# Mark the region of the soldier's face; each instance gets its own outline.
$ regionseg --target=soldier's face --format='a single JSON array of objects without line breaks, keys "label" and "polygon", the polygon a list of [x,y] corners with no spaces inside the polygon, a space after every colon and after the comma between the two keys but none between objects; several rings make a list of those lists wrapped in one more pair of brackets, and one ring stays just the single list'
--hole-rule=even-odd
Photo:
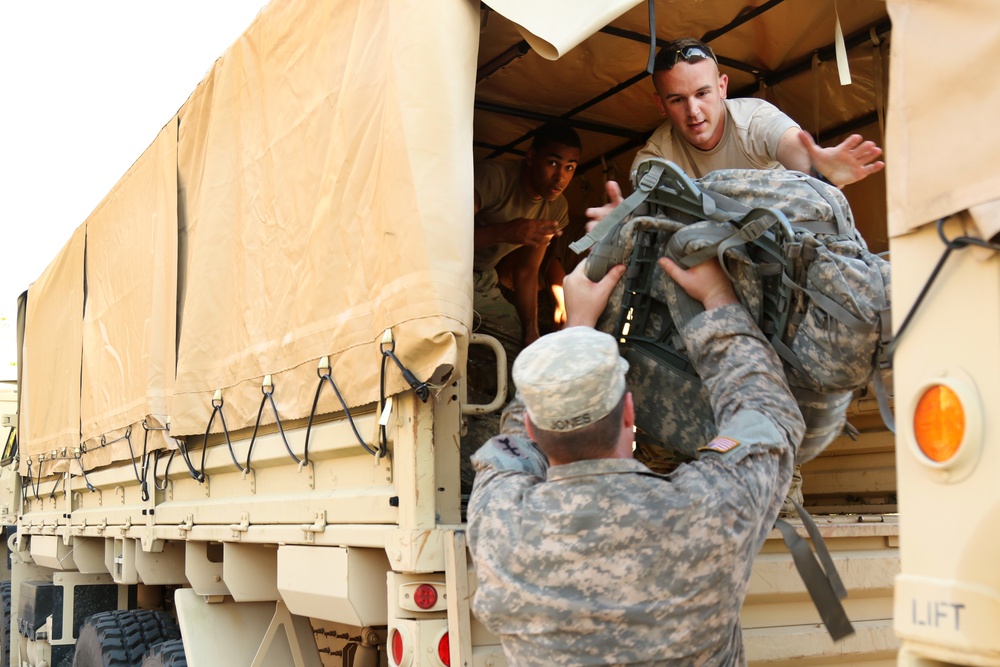
[{"label": "soldier's face", "polygon": [[716,63],[709,58],[695,62],[679,61],[672,69],[654,74],[655,95],[654,99],[662,114],[669,119],[675,130],[691,145],[701,150],[710,150],[716,147],[723,136],[725,119],[724,100],[726,96],[728,80],[727,76],[719,73]]},{"label": "soldier's face", "polygon": [[551,143],[535,149],[529,149],[526,158],[526,162],[528,166],[528,184],[532,197],[541,197],[549,201],[554,200],[559,197],[568,185],[573,176],[580,157],[580,149],[557,143]]}]

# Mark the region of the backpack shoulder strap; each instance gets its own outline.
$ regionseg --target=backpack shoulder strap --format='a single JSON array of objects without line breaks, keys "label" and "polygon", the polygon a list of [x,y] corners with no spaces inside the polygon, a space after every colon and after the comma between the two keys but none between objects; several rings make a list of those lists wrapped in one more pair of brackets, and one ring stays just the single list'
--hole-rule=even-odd
[{"label": "backpack shoulder strap", "polygon": [[[847,235],[854,234],[854,227],[848,223],[847,215],[841,202],[836,199],[831,193],[828,188],[834,187],[827,185],[821,181],[805,174],[800,174],[802,180],[812,187],[830,206],[834,214],[836,222],[836,234]],[[819,230],[813,230],[809,229],[815,233],[833,233],[825,229]]]},{"label": "backpack shoulder strap", "polygon": [[640,179],[635,191],[624,200],[598,223],[594,228],[583,237],[568,246],[575,253],[580,254],[591,247],[605,236],[617,225],[623,222],[639,205],[645,201],[649,194],[656,186],[666,167],[662,164],[654,164]]},{"label": "backpack shoulder strap", "polygon": [[614,209],[587,234],[569,246],[577,255],[588,249],[610,232],[615,226],[621,223],[641,204],[646,201],[689,214],[700,220],[730,221],[742,217],[752,209],[743,204],[722,195],[703,189],[673,162],[660,158],[649,158],[641,163],[637,169],[638,181],[635,191]]}]

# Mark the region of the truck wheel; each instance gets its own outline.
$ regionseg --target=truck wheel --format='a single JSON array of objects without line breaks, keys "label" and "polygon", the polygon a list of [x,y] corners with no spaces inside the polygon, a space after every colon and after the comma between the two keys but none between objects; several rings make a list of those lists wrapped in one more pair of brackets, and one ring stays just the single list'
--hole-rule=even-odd
[{"label": "truck wheel", "polygon": [[0,582],[0,621],[0,667],[9,667],[10,663],[10,634],[11,612],[11,581]]},{"label": "truck wheel", "polygon": [[187,663],[182,640],[176,640],[166,641],[152,648],[146,655],[142,663],[142,667],[187,667]]},{"label": "truck wheel", "polygon": [[144,655],[150,648],[167,640],[180,639],[180,633],[176,621],[166,613],[152,610],[117,610],[94,614],[88,617],[81,628],[76,644],[72,667],[132,667],[140,664]]}]

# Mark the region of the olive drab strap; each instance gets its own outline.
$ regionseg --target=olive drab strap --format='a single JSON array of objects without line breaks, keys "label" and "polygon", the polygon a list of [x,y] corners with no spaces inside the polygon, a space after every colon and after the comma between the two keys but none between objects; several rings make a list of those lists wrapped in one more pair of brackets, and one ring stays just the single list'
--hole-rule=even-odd
[{"label": "olive drab strap", "polygon": [[[741,217],[749,210],[744,205],[721,196],[717,196],[701,188],[673,162],[657,158],[651,158],[641,162],[636,174],[636,190],[606,216],[586,235],[569,246],[573,252],[580,254],[608,236],[615,228],[621,224],[642,204],[647,203],[680,211],[700,219],[726,221]],[[715,201],[721,197],[725,200],[732,210],[719,208]]]},{"label": "olive drab strap", "polygon": [[646,200],[647,196],[657,184],[659,177],[663,171],[663,167],[658,166],[646,174],[638,183],[636,189],[629,197],[624,200],[603,219],[589,232],[584,237],[569,245],[570,249],[579,254],[590,248],[626,219],[638,206]]},{"label": "olive drab strap", "polygon": [[792,525],[780,518],[776,520],[775,526],[782,534],[785,544],[791,553],[796,567],[832,639],[836,641],[852,635],[855,631],[840,601],[848,595],[819,529],[809,514],[799,503],[791,500],[813,544],[813,549],[810,549],[808,542],[800,536]]}]

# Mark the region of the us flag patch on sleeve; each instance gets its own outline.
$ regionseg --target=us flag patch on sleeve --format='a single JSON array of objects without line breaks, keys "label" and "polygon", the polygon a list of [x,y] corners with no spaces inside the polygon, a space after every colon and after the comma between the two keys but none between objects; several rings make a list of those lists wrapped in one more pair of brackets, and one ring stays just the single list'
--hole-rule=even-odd
[{"label": "us flag patch on sleeve", "polygon": [[706,444],[706,445],[698,448],[698,451],[714,451],[718,453],[725,453],[731,451],[741,443],[737,440],[723,436],[718,436]]}]

